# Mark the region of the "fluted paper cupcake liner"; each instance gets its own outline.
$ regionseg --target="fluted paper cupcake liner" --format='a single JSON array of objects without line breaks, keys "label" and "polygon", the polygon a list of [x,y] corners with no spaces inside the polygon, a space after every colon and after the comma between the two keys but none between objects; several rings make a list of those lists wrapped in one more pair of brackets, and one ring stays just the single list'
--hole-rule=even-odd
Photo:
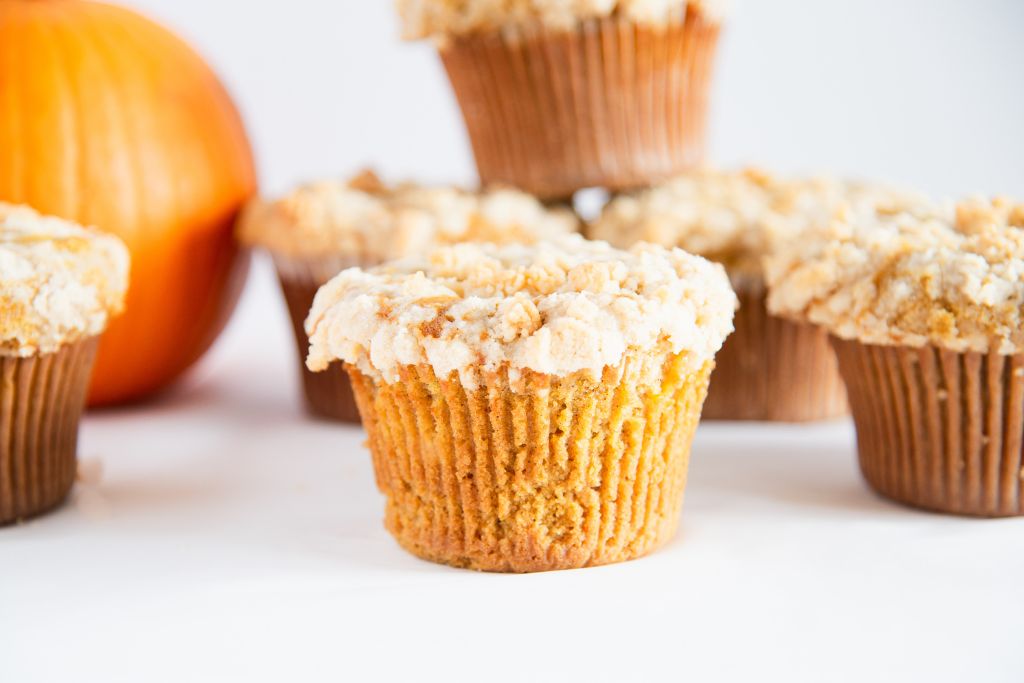
[{"label": "fluted paper cupcake liner", "polygon": [[1014,516],[1024,514],[1022,455],[1022,433],[1024,429],[1024,355],[1005,356],[997,354],[958,353],[929,346],[923,348],[887,347],[833,339],[849,394],[857,430],[860,465],[867,482],[882,495],[907,504],[936,511],[976,516]]},{"label": "fluted paper cupcake liner", "polygon": [[0,356],[0,524],[7,524],[35,516],[54,508],[64,500],[71,488],[76,474],[76,453],[79,424],[97,345],[95,338],[63,346],[57,353],[23,358]]},{"label": "fluted paper cupcake liner", "polygon": [[642,390],[638,378],[643,363],[627,361],[620,370],[607,370],[599,382],[580,375],[564,378],[528,373],[524,387],[511,388],[506,372],[488,378],[477,390],[467,390],[456,377],[439,380],[428,366],[405,368],[399,382],[381,385],[349,366],[369,440],[379,487],[386,496],[386,526],[402,546],[419,557],[444,564],[487,571],[526,572],[574,568],[619,562],[647,554],[671,538],[678,524],[693,434],[698,422],[712,363],[696,372],[687,371],[683,358],[673,358],[665,365],[661,390]]},{"label": "fluted paper cupcake liner", "polygon": [[726,341],[716,360],[704,413],[705,419],[795,422],[805,422],[839,417],[848,413],[846,392],[827,333],[816,327],[779,318],[768,313],[764,288],[738,286],[737,291],[741,306],[735,318],[735,331]]},{"label": "fluted paper cupcake liner", "polygon": [[316,373],[309,371],[304,363],[309,349],[309,340],[304,327],[316,294],[321,286],[342,270],[355,264],[347,259],[325,259],[307,262],[275,258],[279,280],[291,319],[303,389],[304,402],[307,410],[311,415],[330,420],[359,423],[360,419],[348,376],[340,362],[334,363],[325,371]]},{"label": "fluted paper cupcake liner", "polygon": [[582,188],[601,186],[615,191],[648,185],[688,169],[702,162],[712,69],[720,25],[691,6],[686,12],[664,26],[647,27],[620,18],[589,19],[573,30],[534,29],[472,36],[454,40],[440,51],[467,125],[481,179],[486,184],[501,183],[514,185],[543,198],[565,198]]}]

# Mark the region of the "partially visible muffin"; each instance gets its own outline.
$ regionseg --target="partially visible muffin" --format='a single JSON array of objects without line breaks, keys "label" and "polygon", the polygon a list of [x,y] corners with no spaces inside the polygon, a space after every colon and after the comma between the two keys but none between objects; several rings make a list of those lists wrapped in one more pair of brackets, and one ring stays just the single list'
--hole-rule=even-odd
[{"label": "partially visible muffin", "polygon": [[0,525],[40,514],[58,505],[66,496],[74,480],[78,425],[84,404],[98,338],[112,316],[122,311],[127,286],[129,255],[120,239],[57,218],[44,216],[27,207],[0,203],[0,404],[8,408],[0,411],[0,494]]},{"label": "partially visible muffin", "polygon": [[[450,187],[429,187],[408,183],[388,187],[371,172],[365,172],[346,182],[324,181],[302,186],[277,201],[256,200],[247,210],[238,229],[243,243],[267,250],[273,258],[292,320],[301,362],[308,350],[308,340],[302,328],[317,289],[340,271],[351,266],[369,266],[424,251],[435,246],[470,241],[505,243],[533,241],[578,231],[578,220],[569,210],[545,208],[538,200],[515,190],[497,188],[476,192]],[[313,375],[302,368],[306,406],[315,416],[358,422],[358,414],[347,378],[339,366],[330,372]]]},{"label": "partially visible muffin", "polygon": [[1024,409],[1024,205],[1004,199],[971,199],[955,206],[915,207],[903,212],[847,212],[824,229],[791,244],[768,261],[769,305],[773,313],[820,326],[832,335],[857,422],[861,467],[869,483],[883,494],[903,502],[940,511],[987,516],[1024,514],[1021,450]]},{"label": "partially visible muffin", "polygon": [[735,332],[721,352],[705,409],[705,417],[715,419],[788,421],[808,421],[840,416],[847,411],[845,394],[826,335],[814,327],[796,324],[768,315],[765,305],[764,260],[780,246],[799,240],[806,231],[829,223],[832,217],[852,206],[879,206],[910,201],[904,194],[878,186],[824,178],[788,179],[755,169],[723,171],[707,169],[677,177],[664,184],[612,200],[589,230],[590,236],[624,247],[642,240],[682,248],[723,264],[741,301]]},{"label": "partially visible muffin", "polygon": [[704,154],[706,122],[714,60],[723,17],[722,2],[709,0],[584,0],[576,2],[553,2],[542,0],[399,0],[398,5],[406,38],[435,40],[463,112],[483,183],[508,183],[547,199],[567,200],[578,190],[594,186],[618,190],[651,184],[698,165]]},{"label": "partially visible muffin", "polygon": [[736,300],[721,267],[681,251],[642,244],[626,252],[573,236],[530,245],[460,244],[370,269],[347,269],[320,290],[307,324],[311,345],[308,367],[318,371],[341,359],[351,376],[369,438],[379,485],[387,498],[386,526],[405,548],[425,559],[490,571],[535,571],[605,564],[645,555],[669,539],[677,525],[692,438],[717,350],[729,333]]}]

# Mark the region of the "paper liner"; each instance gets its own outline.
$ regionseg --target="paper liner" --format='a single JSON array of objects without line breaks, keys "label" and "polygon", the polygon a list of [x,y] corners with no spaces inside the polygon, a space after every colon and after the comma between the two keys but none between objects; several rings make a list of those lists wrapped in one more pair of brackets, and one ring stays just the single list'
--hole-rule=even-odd
[{"label": "paper liner", "polygon": [[573,30],[535,29],[516,32],[496,32],[452,40],[441,48],[441,55],[466,122],[483,184],[511,184],[543,198],[564,198],[583,188],[599,186],[619,191],[653,183],[698,165],[703,159],[710,84],[720,25],[692,7],[665,26],[645,27],[621,18],[589,19]]},{"label": "paper liner", "polygon": [[977,516],[1015,516],[1024,514],[1022,495],[1022,432],[1024,428],[1024,355],[1004,356],[997,354],[957,353],[928,346],[921,349],[875,346],[833,338],[843,376],[846,381],[857,429],[860,465],[867,482],[882,495],[907,504],[936,511]]},{"label": "paper liner", "polygon": [[795,422],[805,422],[839,417],[848,413],[846,391],[826,332],[811,325],[796,323],[768,314],[763,288],[737,287],[741,306],[735,318],[735,331],[726,341],[718,356],[703,415],[705,419]]},{"label": "paper liner", "polygon": [[79,424],[97,346],[96,339],[89,339],[64,346],[54,354],[21,358],[0,356],[0,524],[8,524],[46,512],[60,504],[70,491],[76,475],[76,451]]},{"label": "paper liner", "polygon": [[669,540],[677,529],[691,447],[713,362],[693,373],[678,356],[667,362],[660,391],[641,390],[636,379],[642,363],[627,361],[619,371],[608,369],[600,382],[577,375],[565,379],[531,373],[525,379],[525,387],[510,388],[506,373],[489,377],[481,388],[468,392],[453,374],[451,379],[439,380],[428,366],[405,368],[398,383],[380,384],[348,366],[368,434],[378,485],[386,497],[386,526],[404,548],[421,558],[458,567],[488,571],[527,572],[585,567],[627,560],[647,554]]},{"label": "paper liner", "polygon": [[305,407],[311,415],[326,419],[355,423],[359,423],[360,419],[349,379],[340,362],[334,363],[323,372],[311,372],[304,363],[309,351],[309,340],[304,328],[305,321],[309,314],[317,291],[325,282],[352,263],[345,260],[337,260],[333,263],[315,262],[306,265],[275,258],[280,283],[290,316],[297,349],[297,358],[302,381]]}]

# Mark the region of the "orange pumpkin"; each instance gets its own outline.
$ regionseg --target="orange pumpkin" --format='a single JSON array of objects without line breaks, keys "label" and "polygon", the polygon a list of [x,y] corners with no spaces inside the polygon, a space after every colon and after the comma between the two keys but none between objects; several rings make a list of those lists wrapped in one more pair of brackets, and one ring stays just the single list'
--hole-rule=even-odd
[{"label": "orange pumpkin", "polygon": [[227,93],[206,64],[184,43],[159,25],[125,9],[82,0],[0,0],[0,199],[30,204],[39,210],[103,228],[122,236],[133,254],[132,275],[125,314],[113,322],[102,341],[90,395],[92,405],[118,403],[144,397],[168,385],[201,356],[222,329],[236,303],[249,263],[233,239],[232,224],[241,206],[255,191],[256,181],[251,151],[241,120]]}]

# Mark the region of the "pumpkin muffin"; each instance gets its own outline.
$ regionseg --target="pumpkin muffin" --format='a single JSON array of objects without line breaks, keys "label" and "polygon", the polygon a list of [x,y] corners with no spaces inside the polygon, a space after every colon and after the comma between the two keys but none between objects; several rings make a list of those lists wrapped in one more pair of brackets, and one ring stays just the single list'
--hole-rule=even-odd
[{"label": "pumpkin muffin", "polygon": [[368,434],[378,484],[386,497],[386,526],[403,547],[422,558],[455,566],[490,571],[527,572],[600,565],[644,556],[670,539],[677,527],[690,452],[715,354],[730,331],[736,301],[722,267],[681,251],[641,244],[626,252],[575,235],[533,245],[461,244],[368,270],[348,269],[320,290],[306,326],[312,343],[307,365],[318,372],[340,359],[349,372]]},{"label": "pumpkin muffin", "polygon": [[849,213],[812,237],[793,242],[768,261],[767,277],[770,288],[769,307],[774,313],[821,326],[832,335],[857,427],[861,468],[869,484],[886,497],[931,510],[979,516],[1024,515],[1022,452],[1024,413],[1024,205],[1004,200],[973,199],[952,207],[923,207],[920,211]]},{"label": "pumpkin muffin", "polygon": [[53,217],[44,217],[28,207],[0,203],[0,524],[7,524],[48,511],[64,500],[75,479],[78,426],[85,399],[98,339],[112,315],[121,311],[127,286],[129,256],[120,239]]},{"label": "pumpkin muffin", "polygon": [[565,200],[579,189],[598,186],[616,190],[648,185],[695,166],[703,157],[710,85],[721,21],[721,3],[708,0],[583,0],[571,3],[536,0],[397,0],[407,39],[434,38],[463,112],[483,183],[509,183],[547,199]]},{"label": "pumpkin muffin", "polygon": [[767,314],[763,262],[777,247],[799,239],[807,229],[827,223],[834,214],[850,203],[867,204],[896,201],[901,195],[875,187],[820,178],[798,180],[780,178],[758,170],[748,169],[735,172],[704,170],[679,176],[664,184],[633,195],[623,195],[610,202],[599,219],[590,228],[590,235],[624,248],[640,240],[679,247],[725,265],[741,303],[736,320],[736,330],[720,352],[703,417],[713,419],[801,422],[831,418],[847,414],[847,400],[827,334],[816,327]]},{"label": "pumpkin muffin", "polygon": [[359,417],[347,376],[340,365],[324,373],[310,373],[303,364],[309,345],[303,326],[318,288],[346,267],[376,265],[388,260],[422,252],[433,246],[463,241],[525,242],[578,230],[578,220],[569,210],[548,210],[535,199],[518,191],[500,189],[472,192],[450,187],[425,187],[410,183],[387,187],[371,172],[365,172],[346,182],[326,181],[306,185],[275,201],[255,201],[247,210],[239,226],[242,242],[268,250],[273,258],[293,324],[298,351],[307,409],[315,416],[358,423]]}]

